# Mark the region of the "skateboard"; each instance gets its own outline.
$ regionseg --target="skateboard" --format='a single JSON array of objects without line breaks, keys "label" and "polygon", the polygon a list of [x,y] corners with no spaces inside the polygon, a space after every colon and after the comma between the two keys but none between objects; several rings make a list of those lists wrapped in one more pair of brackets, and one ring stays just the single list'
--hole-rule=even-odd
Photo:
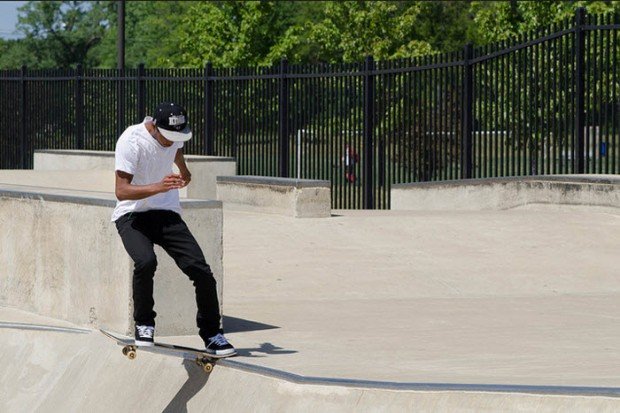
[{"label": "skateboard", "polygon": [[207,373],[211,372],[217,360],[224,358],[230,357],[235,355],[219,356],[206,353],[205,351],[194,348],[158,342],[154,342],[154,346],[136,346],[134,340],[126,337],[122,337],[108,331],[100,329],[100,332],[109,338],[117,342],[118,345],[123,346],[121,353],[131,360],[136,359],[138,351],[144,351],[159,354],[169,355],[185,359],[192,360]]}]

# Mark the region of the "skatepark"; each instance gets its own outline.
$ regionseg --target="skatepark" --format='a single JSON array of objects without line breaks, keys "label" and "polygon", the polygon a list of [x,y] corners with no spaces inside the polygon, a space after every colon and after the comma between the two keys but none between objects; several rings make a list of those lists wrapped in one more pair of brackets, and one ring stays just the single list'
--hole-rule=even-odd
[{"label": "skatepark", "polygon": [[[504,208],[451,206],[392,210],[333,210],[327,218],[297,218],[222,202],[222,302],[226,335],[239,351],[238,357],[219,362],[209,375],[192,362],[158,354],[140,353],[134,361],[122,356],[121,348],[99,333],[106,314],[71,320],[21,308],[5,296],[11,292],[4,289],[0,309],[0,337],[3,344],[0,407],[3,412],[36,411],[311,411],[618,411],[620,407],[620,271],[616,260],[620,239],[620,211],[614,197],[620,192],[617,177],[604,177],[612,201],[598,205],[534,203]],[[201,346],[197,334],[158,334],[158,340],[191,346]],[[35,192],[34,177],[22,177],[20,192]],[[99,196],[108,200],[111,181],[103,179]],[[49,183],[40,202],[54,204]],[[601,186],[600,178],[579,183],[585,187]],[[177,283],[191,292],[191,283],[184,278]],[[82,186],[78,178],[63,187]],[[441,188],[424,189],[439,194]],[[3,209],[4,224],[10,214]],[[11,184],[1,186],[7,192]]]}]

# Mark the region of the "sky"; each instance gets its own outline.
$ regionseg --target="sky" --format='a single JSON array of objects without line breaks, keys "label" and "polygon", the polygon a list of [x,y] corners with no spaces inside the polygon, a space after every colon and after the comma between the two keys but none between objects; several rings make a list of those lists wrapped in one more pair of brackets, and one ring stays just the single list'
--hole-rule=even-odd
[{"label": "sky", "polygon": [[9,39],[13,39],[18,37],[15,31],[15,27],[17,23],[17,17],[18,13],[17,8],[26,3],[26,1],[0,1],[0,38]]}]

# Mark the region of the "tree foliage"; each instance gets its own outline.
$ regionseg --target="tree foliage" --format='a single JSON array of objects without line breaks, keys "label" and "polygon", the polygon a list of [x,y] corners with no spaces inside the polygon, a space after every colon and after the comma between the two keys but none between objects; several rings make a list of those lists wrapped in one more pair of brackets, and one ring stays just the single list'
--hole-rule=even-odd
[{"label": "tree foliage", "polygon": [[195,2],[191,7],[183,20],[183,27],[179,34],[180,54],[170,59],[176,63],[185,66],[201,66],[210,61],[216,66],[254,66],[268,63],[270,51],[278,43],[285,32],[293,24],[292,11],[299,6],[292,2],[254,1],[242,1],[240,2]]},{"label": "tree foliage", "polygon": [[506,40],[514,36],[534,31],[549,25],[573,18],[578,7],[584,7],[588,13],[597,14],[604,14],[614,12],[620,12],[620,2],[598,1],[472,1],[470,11],[474,22],[470,36],[475,43],[480,44]]},{"label": "tree foliage", "polygon": [[[215,66],[270,65],[285,57],[292,63],[325,62],[350,62],[362,60],[366,55],[372,55],[377,59],[412,57],[436,53],[444,47],[454,48],[455,39],[464,36],[466,24],[459,26],[451,23],[458,21],[464,22],[463,16],[455,11],[466,11],[467,2],[429,2],[411,1],[389,2],[384,1],[372,2],[357,1],[267,2],[242,1],[235,2],[195,3],[185,20],[181,38],[183,53],[178,63],[184,65],[198,65],[211,61]],[[438,20],[431,24],[428,17]]]},{"label": "tree foliage", "polygon": [[[179,39],[182,22],[193,2],[179,1],[127,1],[125,7],[125,63],[127,67],[135,67],[142,62],[148,67],[170,67],[174,66],[175,57],[179,55]],[[116,6],[109,13],[114,22],[105,34],[100,45],[93,52],[100,67],[117,67],[117,38],[118,34],[117,13]]]},{"label": "tree foliage", "polygon": [[109,26],[109,2],[97,1],[90,2],[74,1],[47,1],[43,2],[31,1],[20,8],[19,12],[17,30],[23,34],[25,38],[13,42],[8,56],[4,56],[3,66],[10,64],[14,67],[24,64],[41,68],[64,67],[71,67],[78,63],[89,65],[97,64],[90,57],[90,52],[101,40]]},{"label": "tree foliage", "polygon": [[[356,1],[125,1],[126,65],[131,68],[142,62],[149,67],[200,67],[210,61],[217,67],[254,66],[270,66],[285,56],[291,63],[340,62],[361,61],[367,54],[378,60],[417,56],[460,50],[467,41],[479,45],[504,40],[574,16],[576,7],[585,7],[589,13],[620,12],[620,2],[602,1],[423,1]],[[20,8],[18,30],[24,36],[17,40],[0,40],[3,58],[0,67],[17,68],[25,64],[32,68],[73,67],[79,63],[87,67],[114,68],[117,60],[117,1],[30,1]]]}]

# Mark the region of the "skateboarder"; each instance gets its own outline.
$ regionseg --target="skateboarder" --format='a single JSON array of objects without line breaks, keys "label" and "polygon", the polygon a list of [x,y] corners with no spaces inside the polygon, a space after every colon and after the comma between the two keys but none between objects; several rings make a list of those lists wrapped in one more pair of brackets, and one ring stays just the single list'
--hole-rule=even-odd
[{"label": "skateboarder", "polygon": [[[182,271],[193,281],[198,309],[197,322],[200,337],[204,340],[207,352],[218,356],[235,355],[235,349],[224,336],[220,326],[220,315],[215,279],[199,245],[182,219],[178,190],[190,184],[191,176],[183,156],[183,144],[192,137],[186,111],[175,103],[166,102],[158,105],[152,117],[146,117],[142,123],[128,127],[118,139],[115,152],[115,192],[118,200],[112,217],[125,248],[134,262],[133,291],[135,330],[135,341],[137,346],[152,346],[154,341],[155,319],[153,292],[153,279],[157,264],[153,244],[159,245],[171,256]],[[178,166],[180,174],[172,174],[173,162]]]}]

